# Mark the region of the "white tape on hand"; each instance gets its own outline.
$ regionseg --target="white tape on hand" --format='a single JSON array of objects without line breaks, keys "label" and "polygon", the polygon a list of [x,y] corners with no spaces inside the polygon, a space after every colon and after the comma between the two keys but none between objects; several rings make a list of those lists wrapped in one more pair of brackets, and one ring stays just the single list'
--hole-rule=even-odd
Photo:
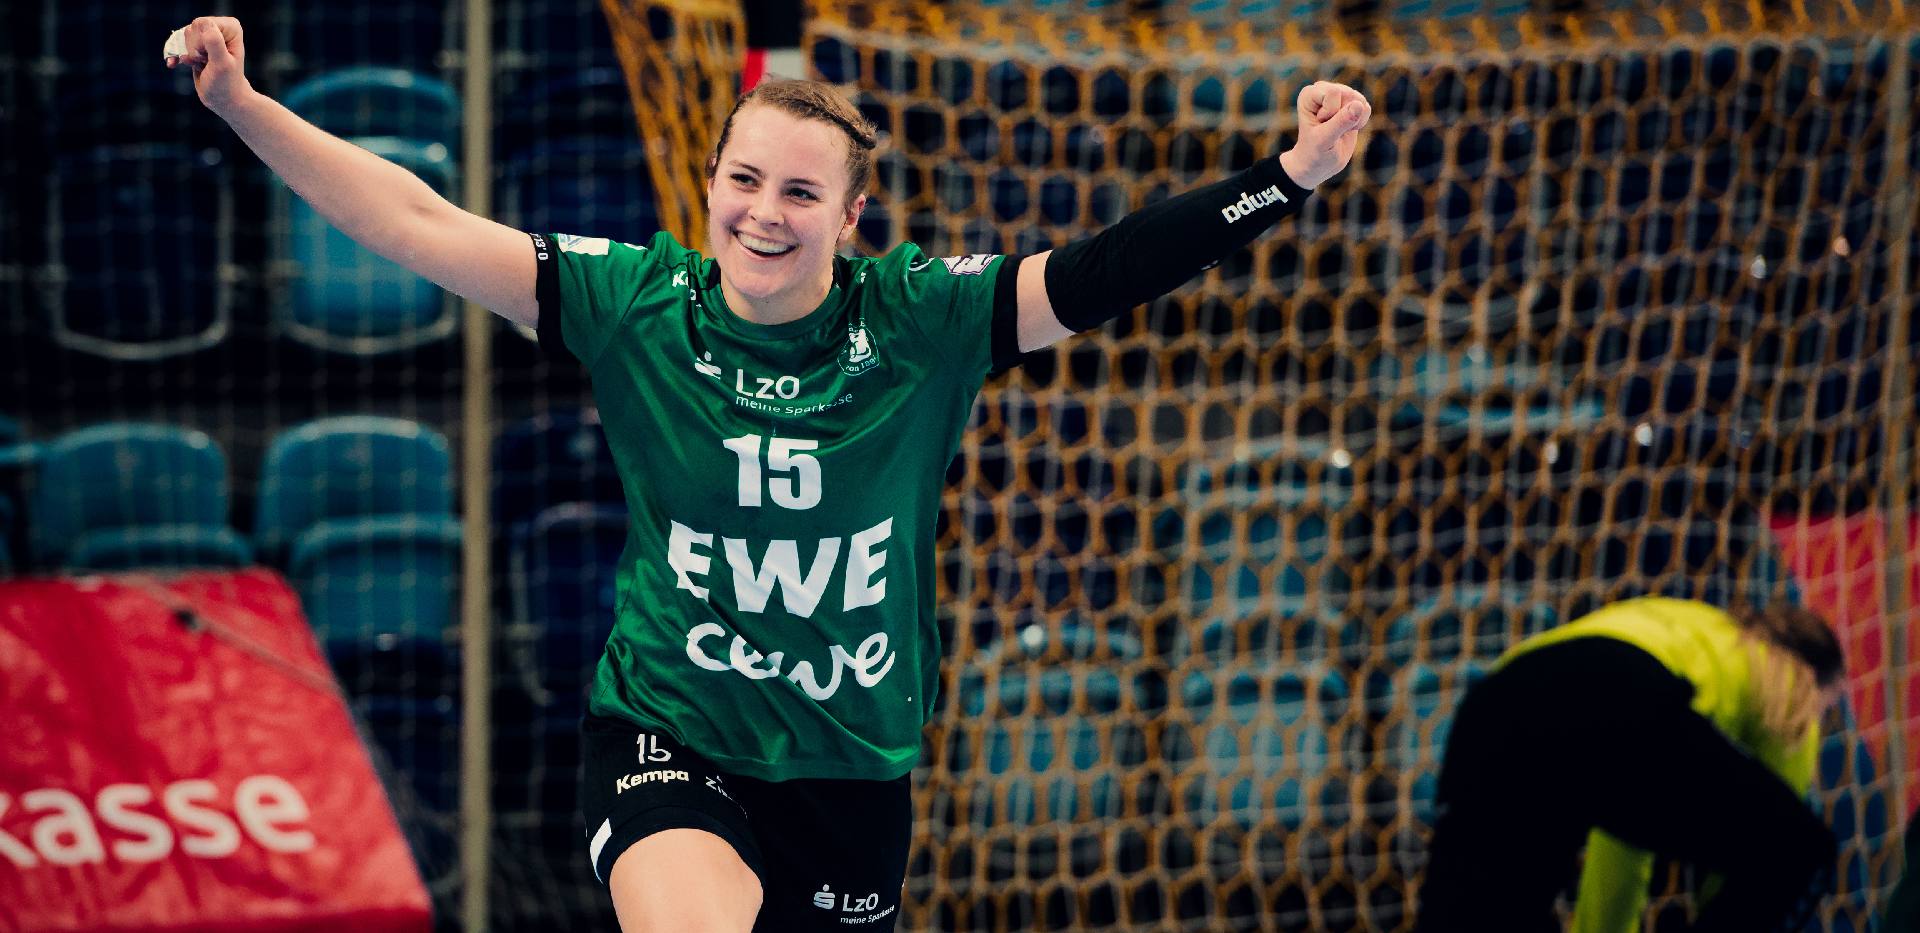
[{"label": "white tape on hand", "polygon": [[162,56],[169,59],[176,58],[185,59],[189,53],[185,33],[185,27],[172,31],[165,43]]}]

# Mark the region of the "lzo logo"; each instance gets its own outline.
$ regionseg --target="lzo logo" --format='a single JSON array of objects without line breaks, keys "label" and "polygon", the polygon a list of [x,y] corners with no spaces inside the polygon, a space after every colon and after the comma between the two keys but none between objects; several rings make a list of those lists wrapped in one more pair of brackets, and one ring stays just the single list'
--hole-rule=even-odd
[{"label": "lzo logo", "polygon": [[878,364],[877,349],[870,333],[862,323],[855,322],[851,325],[848,332],[848,340],[839,359],[840,368],[847,375],[858,375]]}]

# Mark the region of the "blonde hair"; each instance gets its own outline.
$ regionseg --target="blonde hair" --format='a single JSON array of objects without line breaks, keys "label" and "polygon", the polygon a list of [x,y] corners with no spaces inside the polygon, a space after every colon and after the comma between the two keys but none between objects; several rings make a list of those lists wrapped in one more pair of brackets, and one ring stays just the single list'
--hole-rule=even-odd
[{"label": "blonde hair", "polygon": [[1839,680],[1844,672],[1844,659],[1836,637],[1821,616],[1800,606],[1785,606],[1760,609],[1741,607],[1729,611],[1740,630],[1750,665],[1750,674],[1760,727],[1781,742],[1797,742],[1822,714],[1821,691]]}]

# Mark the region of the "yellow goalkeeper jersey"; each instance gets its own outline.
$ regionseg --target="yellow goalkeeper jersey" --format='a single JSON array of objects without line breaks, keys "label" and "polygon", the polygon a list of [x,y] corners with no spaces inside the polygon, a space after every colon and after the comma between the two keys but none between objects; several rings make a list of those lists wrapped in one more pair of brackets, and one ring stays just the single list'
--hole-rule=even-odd
[{"label": "yellow goalkeeper jersey", "polygon": [[[1614,638],[1641,648],[1694,687],[1693,708],[1804,796],[1812,784],[1820,734],[1816,723],[1798,742],[1781,741],[1762,727],[1749,653],[1742,648],[1740,631],[1732,617],[1721,609],[1697,601],[1650,597],[1622,601],[1520,643],[1499,660],[1501,664],[1543,646],[1591,636]],[[1575,905],[1574,933],[1629,933],[1640,930],[1655,856],[1595,829],[1590,838]]]}]

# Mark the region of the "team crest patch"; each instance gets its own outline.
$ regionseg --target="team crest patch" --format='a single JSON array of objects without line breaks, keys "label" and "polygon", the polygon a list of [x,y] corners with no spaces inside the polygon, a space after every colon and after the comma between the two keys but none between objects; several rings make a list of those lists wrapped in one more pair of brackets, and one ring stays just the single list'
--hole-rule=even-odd
[{"label": "team crest patch", "polygon": [[555,237],[558,247],[563,252],[585,255],[608,255],[610,242],[607,238],[586,237],[564,234],[560,234]]},{"label": "team crest patch", "polygon": [[991,260],[996,258],[996,254],[975,254],[963,257],[949,257],[941,259],[951,274],[956,275],[979,275],[985,272]]},{"label": "team crest patch", "polygon": [[876,347],[870,332],[862,323],[856,323],[849,327],[847,343],[839,359],[840,368],[847,375],[858,375],[870,369],[879,362]]}]

